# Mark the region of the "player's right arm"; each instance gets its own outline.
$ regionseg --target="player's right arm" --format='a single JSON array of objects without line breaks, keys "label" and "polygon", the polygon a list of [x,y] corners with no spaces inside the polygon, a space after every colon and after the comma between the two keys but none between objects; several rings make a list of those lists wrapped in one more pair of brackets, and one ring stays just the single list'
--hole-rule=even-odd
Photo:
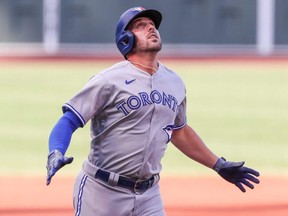
[{"label": "player's right arm", "polygon": [[77,115],[72,112],[68,110],[63,115],[56,124],[52,130],[49,139],[49,152],[47,164],[46,169],[47,167],[47,179],[46,184],[49,185],[51,181],[52,178],[58,170],[67,164],[68,164],[72,163],[73,159],[72,157],[66,157],[64,156],[67,150],[71,140],[72,135],[76,129],[82,126],[83,126]]}]

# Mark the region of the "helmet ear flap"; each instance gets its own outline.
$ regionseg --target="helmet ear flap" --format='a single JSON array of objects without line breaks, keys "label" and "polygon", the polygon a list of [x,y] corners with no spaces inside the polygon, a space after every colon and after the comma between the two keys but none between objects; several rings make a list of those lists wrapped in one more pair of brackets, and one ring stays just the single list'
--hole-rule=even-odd
[{"label": "helmet ear flap", "polygon": [[118,48],[121,52],[124,57],[126,58],[126,55],[133,49],[135,37],[133,33],[131,31],[127,30],[126,30],[117,37],[117,39],[116,43]]}]

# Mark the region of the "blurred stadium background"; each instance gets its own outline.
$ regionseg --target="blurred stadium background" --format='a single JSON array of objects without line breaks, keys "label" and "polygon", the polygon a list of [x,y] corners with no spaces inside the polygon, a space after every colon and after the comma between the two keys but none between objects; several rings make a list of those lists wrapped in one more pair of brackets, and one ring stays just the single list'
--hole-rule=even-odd
[{"label": "blurred stadium background", "polygon": [[120,15],[128,8],[134,6],[141,6],[158,9],[163,13],[164,19],[160,28],[162,39],[164,43],[162,56],[170,57],[217,56],[222,55],[229,56],[233,55],[258,56],[282,56],[288,54],[288,33],[287,22],[288,0],[176,0],[153,1],[141,0],[126,1],[116,0],[13,0],[0,0],[0,56],[68,56],[119,57],[119,52],[115,49],[114,38],[115,26]]}]

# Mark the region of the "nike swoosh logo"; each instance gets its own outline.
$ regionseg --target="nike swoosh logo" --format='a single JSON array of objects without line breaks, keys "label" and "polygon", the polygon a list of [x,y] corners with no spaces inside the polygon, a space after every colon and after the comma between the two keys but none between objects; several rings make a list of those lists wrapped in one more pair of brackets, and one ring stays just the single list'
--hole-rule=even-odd
[{"label": "nike swoosh logo", "polygon": [[125,84],[128,85],[135,81],[137,79],[134,79],[130,80],[125,80]]}]

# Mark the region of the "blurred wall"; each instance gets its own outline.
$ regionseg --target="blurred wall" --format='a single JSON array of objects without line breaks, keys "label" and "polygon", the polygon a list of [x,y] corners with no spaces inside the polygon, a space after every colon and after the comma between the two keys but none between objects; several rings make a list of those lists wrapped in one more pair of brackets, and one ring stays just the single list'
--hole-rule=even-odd
[{"label": "blurred wall", "polygon": [[[148,0],[140,2],[146,8],[152,7],[160,10],[163,14],[163,22],[161,26],[161,33],[163,41],[167,43],[234,43],[247,44],[255,43],[256,6],[255,1],[248,0],[236,1],[194,0],[154,1],[152,5]],[[124,4],[120,1],[102,0],[87,0],[83,1],[73,0],[62,1],[61,8],[61,42],[105,42],[107,43],[114,42],[115,27],[118,19],[122,12],[135,5],[128,1]]]},{"label": "blurred wall", "polygon": [[[45,11],[45,1],[48,6],[52,1],[57,5],[56,22],[54,22],[54,34],[56,34],[54,42],[58,44],[56,48],[61,48],[62,45],[97,44],[114,44],[115,27],[119,17],[126,9],[135,6],[141,6],[160,10],[163,14],[163,21],[160,28],[161,32],[161,36],[164,43],[175,45],[179,44],[202,45],[212,45],[228,47],[236,45],[238,50],[242,47],[255,49],[257,41],[257,3],[262,0],[179,0],[164,0],[158,1],[136,0],[130,1],[118,0],[16,0],[0,0],[0,48],[10,43],[45,43],[45,30],[47,26],[47,19],[56,19],[48,16],[43,21],[43,11]],[[287,26],[288,10],[288,0],[272,0],[275,5],[275,28],[273,34],[275,39],[273,43],[285,48],[288,43],[288,30]]]},{"label": "blurred wall", "polygon": [[42,26],[43,18],[42,20],[43,15],[42,10],[42,1],[34,0],[0,0],[0,42],[42,42]]},{"label": "blurred wall", "polygon": [[276,0],[276,6],[275,27],[275,43],[280,45],[283,44],[288,44],[288,1],[286,0]]}]

